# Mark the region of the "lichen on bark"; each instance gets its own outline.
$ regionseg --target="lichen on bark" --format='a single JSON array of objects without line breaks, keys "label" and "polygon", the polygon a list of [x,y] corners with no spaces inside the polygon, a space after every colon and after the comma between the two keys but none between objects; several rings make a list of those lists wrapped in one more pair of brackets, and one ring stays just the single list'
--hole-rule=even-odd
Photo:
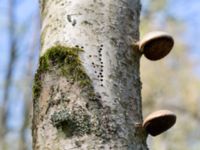
[{"label": "lichen on bark", "polygon": [[59,133],[63,134],[64,132],[64,138],[69,138],[75,135],[77,136],[81,136],[85,134],[89,134],[90,132],[90,119],[89,115],[85,114],[85,111],[80,108],[78,114],[75,110],[73,113],[69,113],[67,110],[67,109],[56,112],[51,116],[51,119],[53,126],[57,128]]}]

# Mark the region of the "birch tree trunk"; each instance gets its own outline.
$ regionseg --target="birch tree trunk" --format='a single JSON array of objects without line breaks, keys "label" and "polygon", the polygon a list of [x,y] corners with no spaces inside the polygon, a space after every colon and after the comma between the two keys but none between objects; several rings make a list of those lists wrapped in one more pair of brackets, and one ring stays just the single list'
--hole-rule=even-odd
[{"label": "birch tree trunk", "polygon": [[139,63],[141,55],[136,48],[131,46],[133,42],[139,39],[139,31],[140,0],[40,0],[42,21],[41,38],[41,53],[39,67],[36,74],[33,89],[34,104],[33,107],[33,150],[66,150],[70,149],[77,150],[83,149],[87,150],[94,149],[144,150],[148,149],[146,145],[146,136],[145,132],[141,127],[142,122],[141,93],[141,85],[139,73]]}]

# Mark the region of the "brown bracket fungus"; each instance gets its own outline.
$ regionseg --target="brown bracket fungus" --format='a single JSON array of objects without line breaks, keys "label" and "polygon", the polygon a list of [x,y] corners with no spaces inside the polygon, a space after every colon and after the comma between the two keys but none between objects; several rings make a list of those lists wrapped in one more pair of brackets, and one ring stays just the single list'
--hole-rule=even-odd
[{"label": "brown bracket fungus", "polygon": [[139,48],[140,52],[144,53],[145,57],[151,60],[158,60],[166,56],[171,50],[173,48],[174,42],[173,38],[167,33],[159,31],[154,31],[156,32],[151,32],[144,36],[139,42]]},{"label": "brown bracket fungus", "polygon": [[143,127],[147,132],[148,133],[153,136],[156,136],[162,133],[170,128],[175,124],[176,120],[176,115],[172,112],[168,110],[160,110],[155,112],[154,112],[147,116],[144,121],[143,123]]}]

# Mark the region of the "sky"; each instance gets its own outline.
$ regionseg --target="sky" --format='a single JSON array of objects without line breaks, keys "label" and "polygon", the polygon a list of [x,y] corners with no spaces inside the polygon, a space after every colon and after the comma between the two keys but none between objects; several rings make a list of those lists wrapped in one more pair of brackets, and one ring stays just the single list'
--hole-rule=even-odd
[{"label": "sky", "polygon": [[185,0],[179,0],[173,1],[175,0],[170,0],[170,5],[172,5],[173,6],[169,8],[169,13],[183,21],[186,25],[186,31],[184,34],[184,39],[187,43],[192,51],[196,53],[195,54],[197,57],[200,56],[200,41],[199,43],[200,37],[200,1],[198,0],[189,0],[191,1]]},{"label": "sky", "polygon": [[[180,20],[183,21],[186,26],[186,30],[183,34],[183,41],[188,45],[190,50],[191,50],[191,54],[194,59],[198,59],[200,55],[200,0],[169,0],[169,4],[167,10],[171,15]],[[30,22],[35,20],[33,19],[39,11],[38,4],[38,0],[17,0],[16,3],[17,7],[16,8],[16,15],[15,13],[16,21],[16,27],[19,33],[23,32],[23,27],[19,26],[24,23],[28,27],[27,32],[24,36],[19,39],[20,42],[19,47],[20,47],[19,54],[24,54],[19,56],[17,66],[15,70],[15,74],[14,78],[19,81],[22,76],[24,67],[26,64],[27,56],[28,52],[26,52],[26,48],[27,48],[34,31],[33,30],[33,26],[30,26]],[[8,19],[7,18],[7,0],[1,0],[0,3],[0,62],[0,103],[2,102],[3,88],[4,79],[9,56],[9,44],[7,32]],[[11,89],[12,94],[10,97],[12,111],[10,113],[9,126],[12,128],[19,128],[21,124],[22,116],[23,99],[23,95],[20,95],[18,90],[20,90],[17,86]],[[145,0],[141,1],[145,4]]]}]

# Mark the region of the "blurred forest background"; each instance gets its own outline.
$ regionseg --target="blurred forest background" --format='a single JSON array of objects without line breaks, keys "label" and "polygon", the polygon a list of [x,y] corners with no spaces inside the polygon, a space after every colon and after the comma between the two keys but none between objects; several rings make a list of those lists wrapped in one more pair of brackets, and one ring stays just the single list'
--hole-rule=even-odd
[{"label": "blurred forest background", "polygon": [[[200,120],[200,65],[199,67],[200,59],[200,12],[200,0],[194,0],[190,1],[184,0],[142,0],[141,24],[140,29],[141,37],[147,32],[155,30],[161,30],[166,31],[175,37],[175,46],[169,55],[162,60],[153,62],[142,57],[141,62],[141,77],[143,84],[142,94],[143,98],[143,115],[146,116],[150,113],[159,109],[169,109],[177,114],[177,122],[175,126],[167,132],[157,137],[148,136],[148,144],[151,150],[200,150],[200,130],[199,126]],[[0,3],[0,90],[0,150],[26,150],[31,149],[31,120],[32,104],[31,100],[32,88],[32,82],[37,66],[39,55],[40,41],[39,43],[40,29],[40,24],[38,0],[1,0]]]}]

